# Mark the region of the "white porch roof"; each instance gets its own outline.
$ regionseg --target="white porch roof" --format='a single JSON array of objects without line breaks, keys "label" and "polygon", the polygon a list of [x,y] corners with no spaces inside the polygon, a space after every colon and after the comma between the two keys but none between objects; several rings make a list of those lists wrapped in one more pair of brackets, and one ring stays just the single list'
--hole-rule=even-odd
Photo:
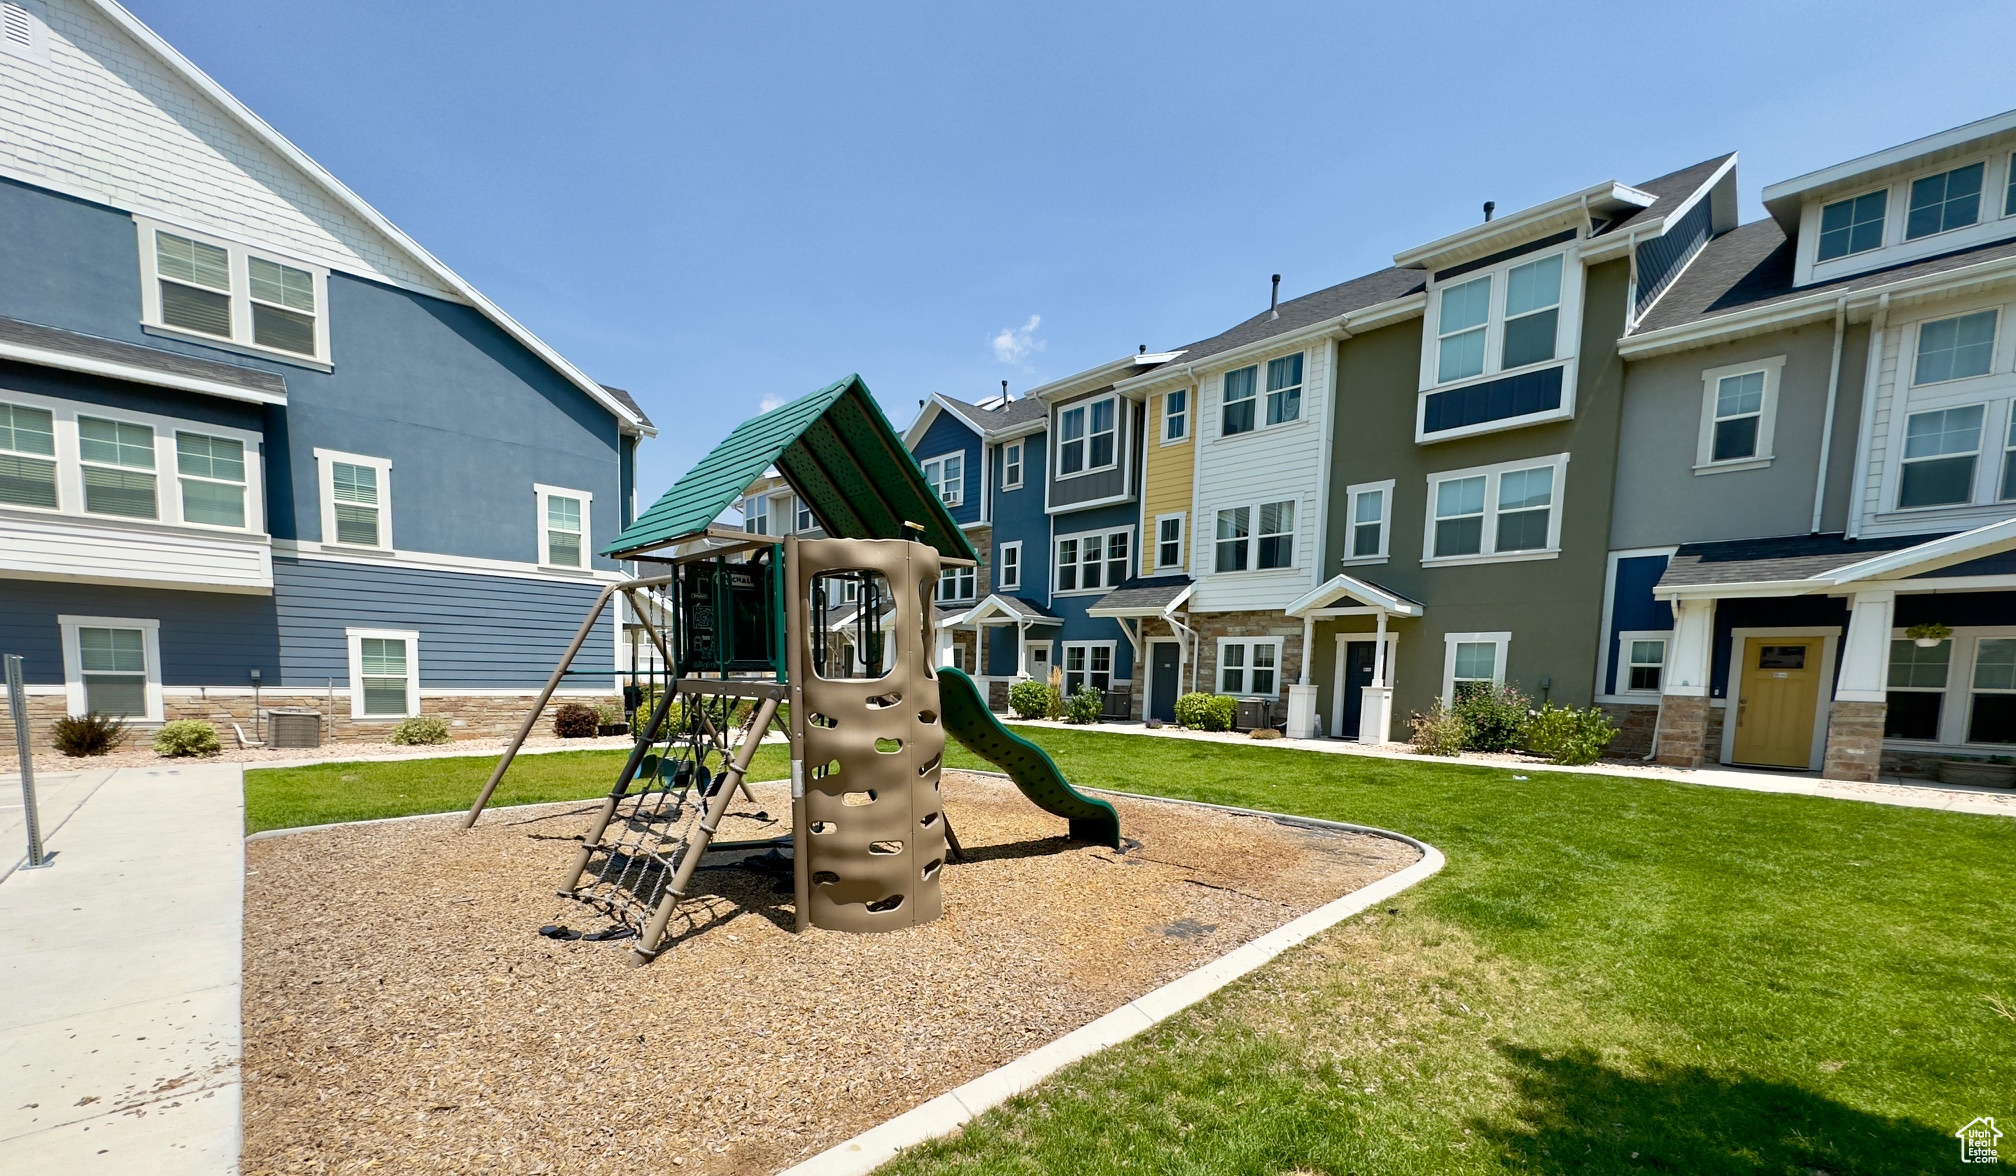
[{"label": "white porch roof", "polygon": [[1301,618],[1336,607],[1339,600],[1355,600],[1361,606],[1393,617],[1421,617],[1424,612],[1424,605],[1394,591],[1347,574],[1339,574],[1288,605],[1284,611],[1288,616]]}]

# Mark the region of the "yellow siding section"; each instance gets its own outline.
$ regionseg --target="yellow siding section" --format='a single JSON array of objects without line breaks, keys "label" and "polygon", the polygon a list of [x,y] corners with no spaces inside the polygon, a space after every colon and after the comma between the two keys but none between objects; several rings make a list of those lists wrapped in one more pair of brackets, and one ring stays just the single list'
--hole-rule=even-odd
[{"label": "yellow siding section", "polygon": [[[1193,547],[1189,515],[1192,499],[1197,388],[1186,390],[1189,407],[1187,437],[1182,442],[1163,445],[1163,393],[1149,397],[1143,481],[1141,533],[1141,571],[1144,576],[1187,570],[1187,562]],[[1154,564],[1157,549],[1156,520],[1159,515],[1180,514],[1185,516],[1183,562],[1177,568],[1158,568]]]}]

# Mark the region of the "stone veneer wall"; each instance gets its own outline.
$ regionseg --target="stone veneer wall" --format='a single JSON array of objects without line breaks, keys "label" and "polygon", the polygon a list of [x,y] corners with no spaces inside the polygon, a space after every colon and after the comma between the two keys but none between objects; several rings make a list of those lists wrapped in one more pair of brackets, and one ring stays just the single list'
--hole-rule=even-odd
[{"label": "stone veneer wall", "polygon": [[[453,739],[503,738],[515,733],[537,693],[502,695],[422,696],[421,714],[447,719]],[[324,743],[383,743],[398,719],[352,719],[347,692],[292,694],[276,690],[262,692],[258,700],[261,711],[300,706],[324,714]],[[226,747],[235,747],[234,720],[251,736],[254,731],[252,695],[235,693],[209,696],[170,694],[163,698],[164,721],[198,719],[211,722]],[[31,694],[28,699],[29,721],[34,747],[39,751],[54,751],[49,727],[67,712],[65,697],[59,694]],[[553,713],[567,703],[622,705],[617,696],[567,695],[552,698],[533,734],[549,736]],[[0,708],[0,754],[17,755],[12,721]],[[127,746],[150,742],[160,723],[132,722]],[[260,724],[270,734],[270,716]]]},{"label": "stone veneer wall", "polygon": [[1304,653],[1302,646],[1303,622],[1278,612],[1196,613],[1191,624],[1199,632],[1198,648],[1193,651],[1197,660],[1196,679],[1200,692],[1217,693],[1217,643],[1220,638],[1283,637],[1277,687],[1278,695],[1271,710],[1272,722],[1278,723],[1286,717],[1287,687],[1299,680]]},{"label": "stone veneer wall", "polygon": [[1618,730],[1618,734],[1607,750],[1607,755],[1642,757],[1650,752],[1660,707],[1650,704],[1627,704],[1607,703],[1600,706]]},{"label": "stone veneer wall", "polygon": [[1710,742],[1711,707],[1706,697],[1666,695],[1662,697],[1658,715],[1658,754],[1655,762],[1663,766],[1695,768],[1714,761],[1716,752]]},{"label": "stone veneer wall", "polygon": [[1831,704],[1822,772],[1824,778],[1847,781],[1872,782],[1878,779],[1883,757],[1882,738],[1888,704],[1877,702],[1836,701]]}]

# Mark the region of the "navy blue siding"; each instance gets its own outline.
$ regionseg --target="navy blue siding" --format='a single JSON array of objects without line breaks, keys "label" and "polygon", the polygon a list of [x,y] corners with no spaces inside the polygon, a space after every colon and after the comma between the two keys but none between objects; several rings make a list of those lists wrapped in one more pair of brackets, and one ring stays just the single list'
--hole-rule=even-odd
[{"label": "navy blue siding", "polygon": [[[1739,628],[1803,627],[1832,626],[1844,631],[1850,614],[1846,599],[1815,596],[1768,598],[1734,598],[1721,600],[1716,603],[1714,648],[1710,679],[1711,697],[1726,698],[1732,657],[1741,657],[1741,649],[1732,649],[1732,629]],[[1831,681],[1821,699],[1831,698]],[[1836,674],[1839,669],[1837,653]]]},{"label": "navy blue siding", "polygon": [[1939,623],[1951,626],[2006,626],[2016,622],[2016,592],[1973,592],[1969,593],[1908,594],[1897,596],[1893,624],[1900,628],[1922,623]]},{"label": "navy blue siding", "polygon": [[1425,434],[1522,416],[1557,409],[1561,406],[1564,368],[1557,366],[1428,395],[1424,408],[1423,429]]},{"label": "navy blue siding", "polygon": [[963,454],[961,498],[959,506],[948,508],[954,519],[963,525],[980,522],[981,498],[981,439],[973,430],[951,413],[941,410],[912,451],[919,462],[957,452]]},{"label": "navy blue siding", "polygon": [[1625,631],[1668,631],[1674,626],[1670,604],[1653,598],[1652,592],[1666,568],[1669,557],[1661,555],[1622,558],[1618,560],[1611,604],[1611,626],[1606,638],[1609,648],[1607,680],[1600,684],[1600,693],[1615,693],[1620,671],[1621,645],[1618,634]]},{"label": "navy blue siding", "polygon": [[[278,373],[289,387],[289,404],[265,411],[269,529],[277,539],[319,539],[320,513],[313,448],[321,447],[392,459],[392,533],[400,548],[521,562],[538,559],[534,481],[592,492],[591,547],[598,548],[623,525],[618,425],[614,416],[471,307],[342,274],[330,275],[327,302],[334,370],[327,372],[148,334],[141,329],[137,230],[126,212],[0,180],[0,315]],[[171,394],[150,392],[156,411],[180,413]],[[133,394],[107,387],[102,396]]]},{"label": "navy blue siding", "polygon": [[[992,509],[992,543],[997,549],[1002,543],[1018,541],[1022,543],[1021,587],[1011,594],[1041,602],[1047,599],[1049,579],[1049,550],[1050,520],[1044,509],[1044,481],[1046,465],[1045,435],[1041,432],[1021,439],[1023,447],[1023,481],[1020,489],[1003,490],[998,487],[1002,464],[997,444],[993,462],[996,484]],[[993,590],[1001,591],[997,581]]]},{"label": "navy blue siding", "polygon": [[[1058,642],[1108,640],[1116,641],[1114,674],[1117,679],[1133,678],[1132,649],[1125,632],[1116,619],[1088,617],[1086,610],[1103,598],[1103,593],[1050,598],[1048,607],[1063,620],[1062,630],[1056,634]],[[1056,535],[1068,535],[1087,531],[1128,527],[1134,531],[1130,553],[1131,570],[1139,570],[1139,517],[1137,507],[1124,503],[1056,516],[1052,519]],[[1052,654],[1056,664],[1062,665],[1061,644]],[[1044,585],[1046,592],[1051,583],[1046,578]]]},{"label": "navy blue siding", "polygon": [[1637,248],[1638,291],[1636,309],[1641,312],[1664,291],[1712,236],[1712,200],[1704,197],[1661,236],[1645,243]]},{"label": "navy blue siding", "polygon": [[258,668],[268,686],[277,683],[281,661],[273,597],[250,595],[153,590],[125,587],[10,580],[0,582],[0,653],[22,654],[27,682],[39,685],[61,685],[64,680],[58,615],[78,615],[159,620],[162,682],[167,686],[250,686],[250,669]]}]

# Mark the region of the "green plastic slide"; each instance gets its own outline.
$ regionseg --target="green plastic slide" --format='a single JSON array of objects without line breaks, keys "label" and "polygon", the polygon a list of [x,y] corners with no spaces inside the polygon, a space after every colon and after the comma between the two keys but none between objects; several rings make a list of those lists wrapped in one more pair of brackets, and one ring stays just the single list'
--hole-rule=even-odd
[{"label": "green plastic slide", "polygon": [[1068,819],[1071,837],[1120,849],[1120,824],[1116,810],[1107,802],[1081,794],[1067,781],[1047,754],[1037,745],[1005,728],[991,713],[973,680],[960,670],[942,666],[936,670],[940,683],[942,719],[946,732],[973,753],[1003,769],[1031,802],[1051,814]]}]

